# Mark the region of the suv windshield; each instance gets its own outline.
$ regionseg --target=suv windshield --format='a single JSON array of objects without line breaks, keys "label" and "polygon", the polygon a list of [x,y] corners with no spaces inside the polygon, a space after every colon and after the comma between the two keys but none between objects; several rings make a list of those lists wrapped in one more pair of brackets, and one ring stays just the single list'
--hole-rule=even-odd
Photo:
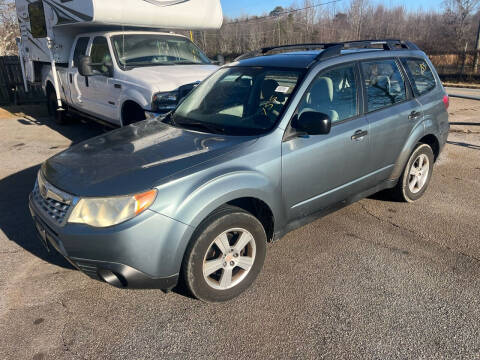
[{"label": "suv windshield", "polygon": [[187,64],[210,64],[210,61],[205,54],[189,40],[183,37],[166,35],[144,34],[129,34],[125,35],[117,35],[112,37],[112,44],[120,67],[126,67]]},{"label": "suv windshield", "polygon": [[285,70],[260,67],[231,67],[221,69],[203,82],[183,101],[171,116],[171,122],[177,126],[198,128],[212,132],[225,133],[231,135],[252,135],[265,133],[273,128],[284,111],[302,76],[304,71],[291,69]]}]

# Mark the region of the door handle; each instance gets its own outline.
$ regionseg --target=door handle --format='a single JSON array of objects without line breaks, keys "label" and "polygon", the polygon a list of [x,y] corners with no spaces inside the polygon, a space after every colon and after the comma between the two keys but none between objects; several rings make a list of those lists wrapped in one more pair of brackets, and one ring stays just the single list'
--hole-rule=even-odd
[{"label": "door handle", "polygon": [[411,120],[415,120],[418,119],[421,115],[421,113],[416,111],[412,111],[409,116],[410,121]]},{"label": "door handle", "polygon": [[368,131],[361,130],[357,130],[351,138],[352,140],[359,141],[363,140],[364,137],[368,135]]}]

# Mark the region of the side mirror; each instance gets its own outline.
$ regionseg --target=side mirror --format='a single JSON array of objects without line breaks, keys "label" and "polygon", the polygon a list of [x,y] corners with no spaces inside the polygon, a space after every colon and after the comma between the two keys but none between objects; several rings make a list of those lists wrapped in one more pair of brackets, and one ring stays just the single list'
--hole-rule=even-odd
[{"label": "side mirror", "polygon": [[223,66],[225,63],[225,59],[223,55],[220,54],[216,56],[217,60],[212,60],[212,62],[214,65]]},{"label": "side mirror", "polygon": [[94,72],[92,68],[92,64],[91,57],[89,56],[83,56],[79,58],[78,70],[80,75],[86,77],[95,75],[94,74]]},{"label": "side mirror", "polygon": [[302,113],[300,117],[296,117],[292,123],[292,127],[296,130],[300,132],[304,132],[309,135],[316,135],[329,134],[331,130],[331,124],[332,126],[331,118],[326,114],[318,112],[311,111],[307,111]]}]

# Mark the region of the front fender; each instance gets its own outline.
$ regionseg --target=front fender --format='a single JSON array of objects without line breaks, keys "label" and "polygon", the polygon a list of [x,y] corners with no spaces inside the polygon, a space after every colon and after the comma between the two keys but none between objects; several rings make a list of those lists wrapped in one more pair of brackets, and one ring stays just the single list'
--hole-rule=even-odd
[{"label": "front fender", "polygon": [[[272,211],[276,222],[284,220],[284,214],[278,209],[282,209],[280,191],[280,180],[277,184],[273,184],[269,178],[258,172],[247,170],[237,170],[214,178],[203,183],[185,188],[182,192],[185,196],[180,199],[172,199],[177,205],[173,207],[168,195],[166,199],[155,206],[155,210],[162,214],[173,218],[183,223],[191,226],[195,228],[211,213],[219,207],[233,200],[246,197],[255,198],[262,201],[268,205]],[[159,194],[165,193],[161,186],[159,189]]]},{"label": "front fender", "polygon": [[[271,184],[268,178],[261,174],[253,171],[245,171],[239,170],[217,177],[198,186],[192,186],[169,191],[170,185],[160,186],[158,199],[152,208],[152,210],[187,225],[189,230],[188,234],[178,234],[177,238],[170,240],[177,242],[173,248],[175,253],[170,254],[176,263],[176,268],[180,269],[182,259],[193,234],[195,230],[206,217],[216,209],[228,202],[239,198],[250,197],[261,200],[269,206],[274,216],[275,226],[284,219],[283,214],[277,209],[281,209],[280,183],[276,186]],[[175,198],[183,196],[178,194],[188,194],[179,201]]]},{"label": "front fender", "polygon": [[425,134],[425,123],[426,122],[422,121],[415,126],[409,136],[408,139],[395,163],[395,165],[389,179],[394,180],[398,179],[401,175],[409,158],[413,151],[416,145],[419,141]]},{"label": "front fender", "polygon": [[[146,110],[150,109],[151,105],[151,98],[147,100],[146,96],[142,92],[137,89],[131,88],[127,88],[122,94],[120,101],[121,106],[118,109],[118,118],[123,120],[122,117],[122,112],[124,104],[128,101],[132,101],[136,103],[141,107]],[[128,84],[123,86],[128,87]]]}]

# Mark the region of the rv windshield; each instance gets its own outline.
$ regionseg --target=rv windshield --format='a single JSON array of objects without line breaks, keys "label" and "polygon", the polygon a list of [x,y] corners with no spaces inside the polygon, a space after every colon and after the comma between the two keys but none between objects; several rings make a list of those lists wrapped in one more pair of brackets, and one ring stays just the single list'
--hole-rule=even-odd
[{"label": "rv windshield", "polygon": [[124,68],[129,67],[166,65],[195,64],[211,64],[207,56],[187,38],[176,36],[149,34],[127,34],[125,35],[117,35],[112,37],[112,43],[119,66]]}]

